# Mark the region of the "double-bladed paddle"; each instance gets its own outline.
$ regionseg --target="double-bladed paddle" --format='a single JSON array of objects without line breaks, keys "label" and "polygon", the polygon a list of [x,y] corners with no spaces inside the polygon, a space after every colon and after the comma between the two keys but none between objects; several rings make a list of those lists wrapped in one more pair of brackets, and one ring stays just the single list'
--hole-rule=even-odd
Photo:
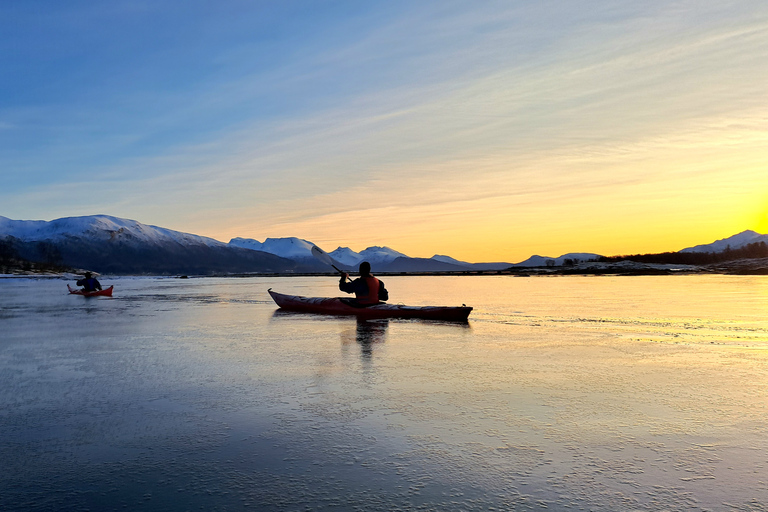
[{"label": "double-bladed paddle", "polygon": [[328,264],[341,274],[346,274],[342,271],[336,267],[331,257],[324,251],[317,246],[313,246],[311,250],[312,254],[319,260],[324,263]]}]

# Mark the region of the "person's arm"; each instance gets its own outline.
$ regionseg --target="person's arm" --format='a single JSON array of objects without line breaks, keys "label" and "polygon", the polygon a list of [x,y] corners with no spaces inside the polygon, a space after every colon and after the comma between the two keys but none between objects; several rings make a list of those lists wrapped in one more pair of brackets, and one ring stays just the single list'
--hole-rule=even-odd
[{"label": "person's arm", "polygon": [[102,287],[99,281],[95,279],[94,280],[94,288],[97,290],[102,290]]},{"label": "person's arm", "polygon": [[388,292],[385,287],[383,282],[379,279],[379,284],[378,297],[379,301],[385,302],[389,299],[389,295]]},{"label": "person's arm", "polygon": [[339,286],[340,290],[347,293],[354,293],[356,288],[355,281],[348,281],[349,274],[343,273],[340,279]]}]

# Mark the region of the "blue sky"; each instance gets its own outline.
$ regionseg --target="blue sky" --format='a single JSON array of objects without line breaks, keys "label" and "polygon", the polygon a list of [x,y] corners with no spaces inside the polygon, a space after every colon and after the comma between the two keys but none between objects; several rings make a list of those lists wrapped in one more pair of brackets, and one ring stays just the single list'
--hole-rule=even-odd
[{"label": "blue sky", "polygon": [[215,238],[300,236],[327,247],[387,245],[415,257],[440,253],[470,260],[522,260],[534,252],[555,256],[571,250],[609,254],[678,249],[751,229],[768,229],[768,94],[768,5],[763,1],[695,1],[337,2],[155,1],[5,2],[0,5],[0,215],[17,219],[43,219],[103,213]]}]

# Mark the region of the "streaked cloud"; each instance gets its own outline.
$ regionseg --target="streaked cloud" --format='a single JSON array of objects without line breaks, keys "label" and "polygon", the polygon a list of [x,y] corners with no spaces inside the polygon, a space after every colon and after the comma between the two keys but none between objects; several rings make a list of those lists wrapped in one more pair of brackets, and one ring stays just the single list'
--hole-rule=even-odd
[{"label": "streaked cloud", "polygon": [[[304,35],[288,34],[279,25],[300,25],[308,20],[274,17],[275,36],[211,38],[221,46],[205,50],[199,76],[188,85],[163,77],[164,58],[154,57],[145,69],[129,51],[126,62],[139,69],[139,86],[118,83],[113,91],[96,86],[96,100],[57,101],[44,95],[21,103],[0,102],[1,133],[17,132],[0,145],[0,162],[9,188],[0,192],[3,215],[18,218],[44,218],[104,212],[222,239],[233,237],[301,236],[330,246],[347,245],[357,249],[382,242],[417,257],[441,253],[472,260],[521,260],[532,252],[585,251],[612,253],[678,249],[755,226],[765,216],[767,107],[764,85],[768,82],[768,4],[745,2],[594,2],[589,9],[566,2],[474,3],[470,2],[402,3],[367,8],[341,2],[325,6],[340,11]],[[195,27],[223,31],[234,18],[215,11],[210,28],[203,10],[187,20]],[[170,43],[159,51],[190,61],[177,44]],[[148,78],[154,69],[161,77],[155,87]],[[240,4],[246,18],[260,15]],[[264,48],[281,55],[274,60]],[[130,80],[128,68],[118,73]]]}]

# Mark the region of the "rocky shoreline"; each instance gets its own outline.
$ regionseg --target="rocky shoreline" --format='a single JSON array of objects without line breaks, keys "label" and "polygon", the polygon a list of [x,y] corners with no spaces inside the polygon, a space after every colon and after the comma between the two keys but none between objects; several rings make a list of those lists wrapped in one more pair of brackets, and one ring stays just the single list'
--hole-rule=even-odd
[{"label": "rocky shoreline", "polygon": [[[585,262],[570,266],[546,267],[513,267],[504,270],[484,271],[413,272],[377,272],[379,276],[437,275],[468,276],[497,275],[507,275],[523,277],[530,276],[587,275],[669,275],[702,274],[751,275],[768,275],[768,257],[757,259],[742,259],[708,265],[685,265],[644,263],[626,260],[615,262]],[[85,271],[70,269],[64,271],[55,271],[48,269],[24,269],[2,268],[0,274],[0,278],[15,278],[24,277],[74,279]],[[219,273],[189,277],[260,277],[329,276],[333,272],[321,273]],[[181,276],[164,276],[168,277],[183,277]]]}]

